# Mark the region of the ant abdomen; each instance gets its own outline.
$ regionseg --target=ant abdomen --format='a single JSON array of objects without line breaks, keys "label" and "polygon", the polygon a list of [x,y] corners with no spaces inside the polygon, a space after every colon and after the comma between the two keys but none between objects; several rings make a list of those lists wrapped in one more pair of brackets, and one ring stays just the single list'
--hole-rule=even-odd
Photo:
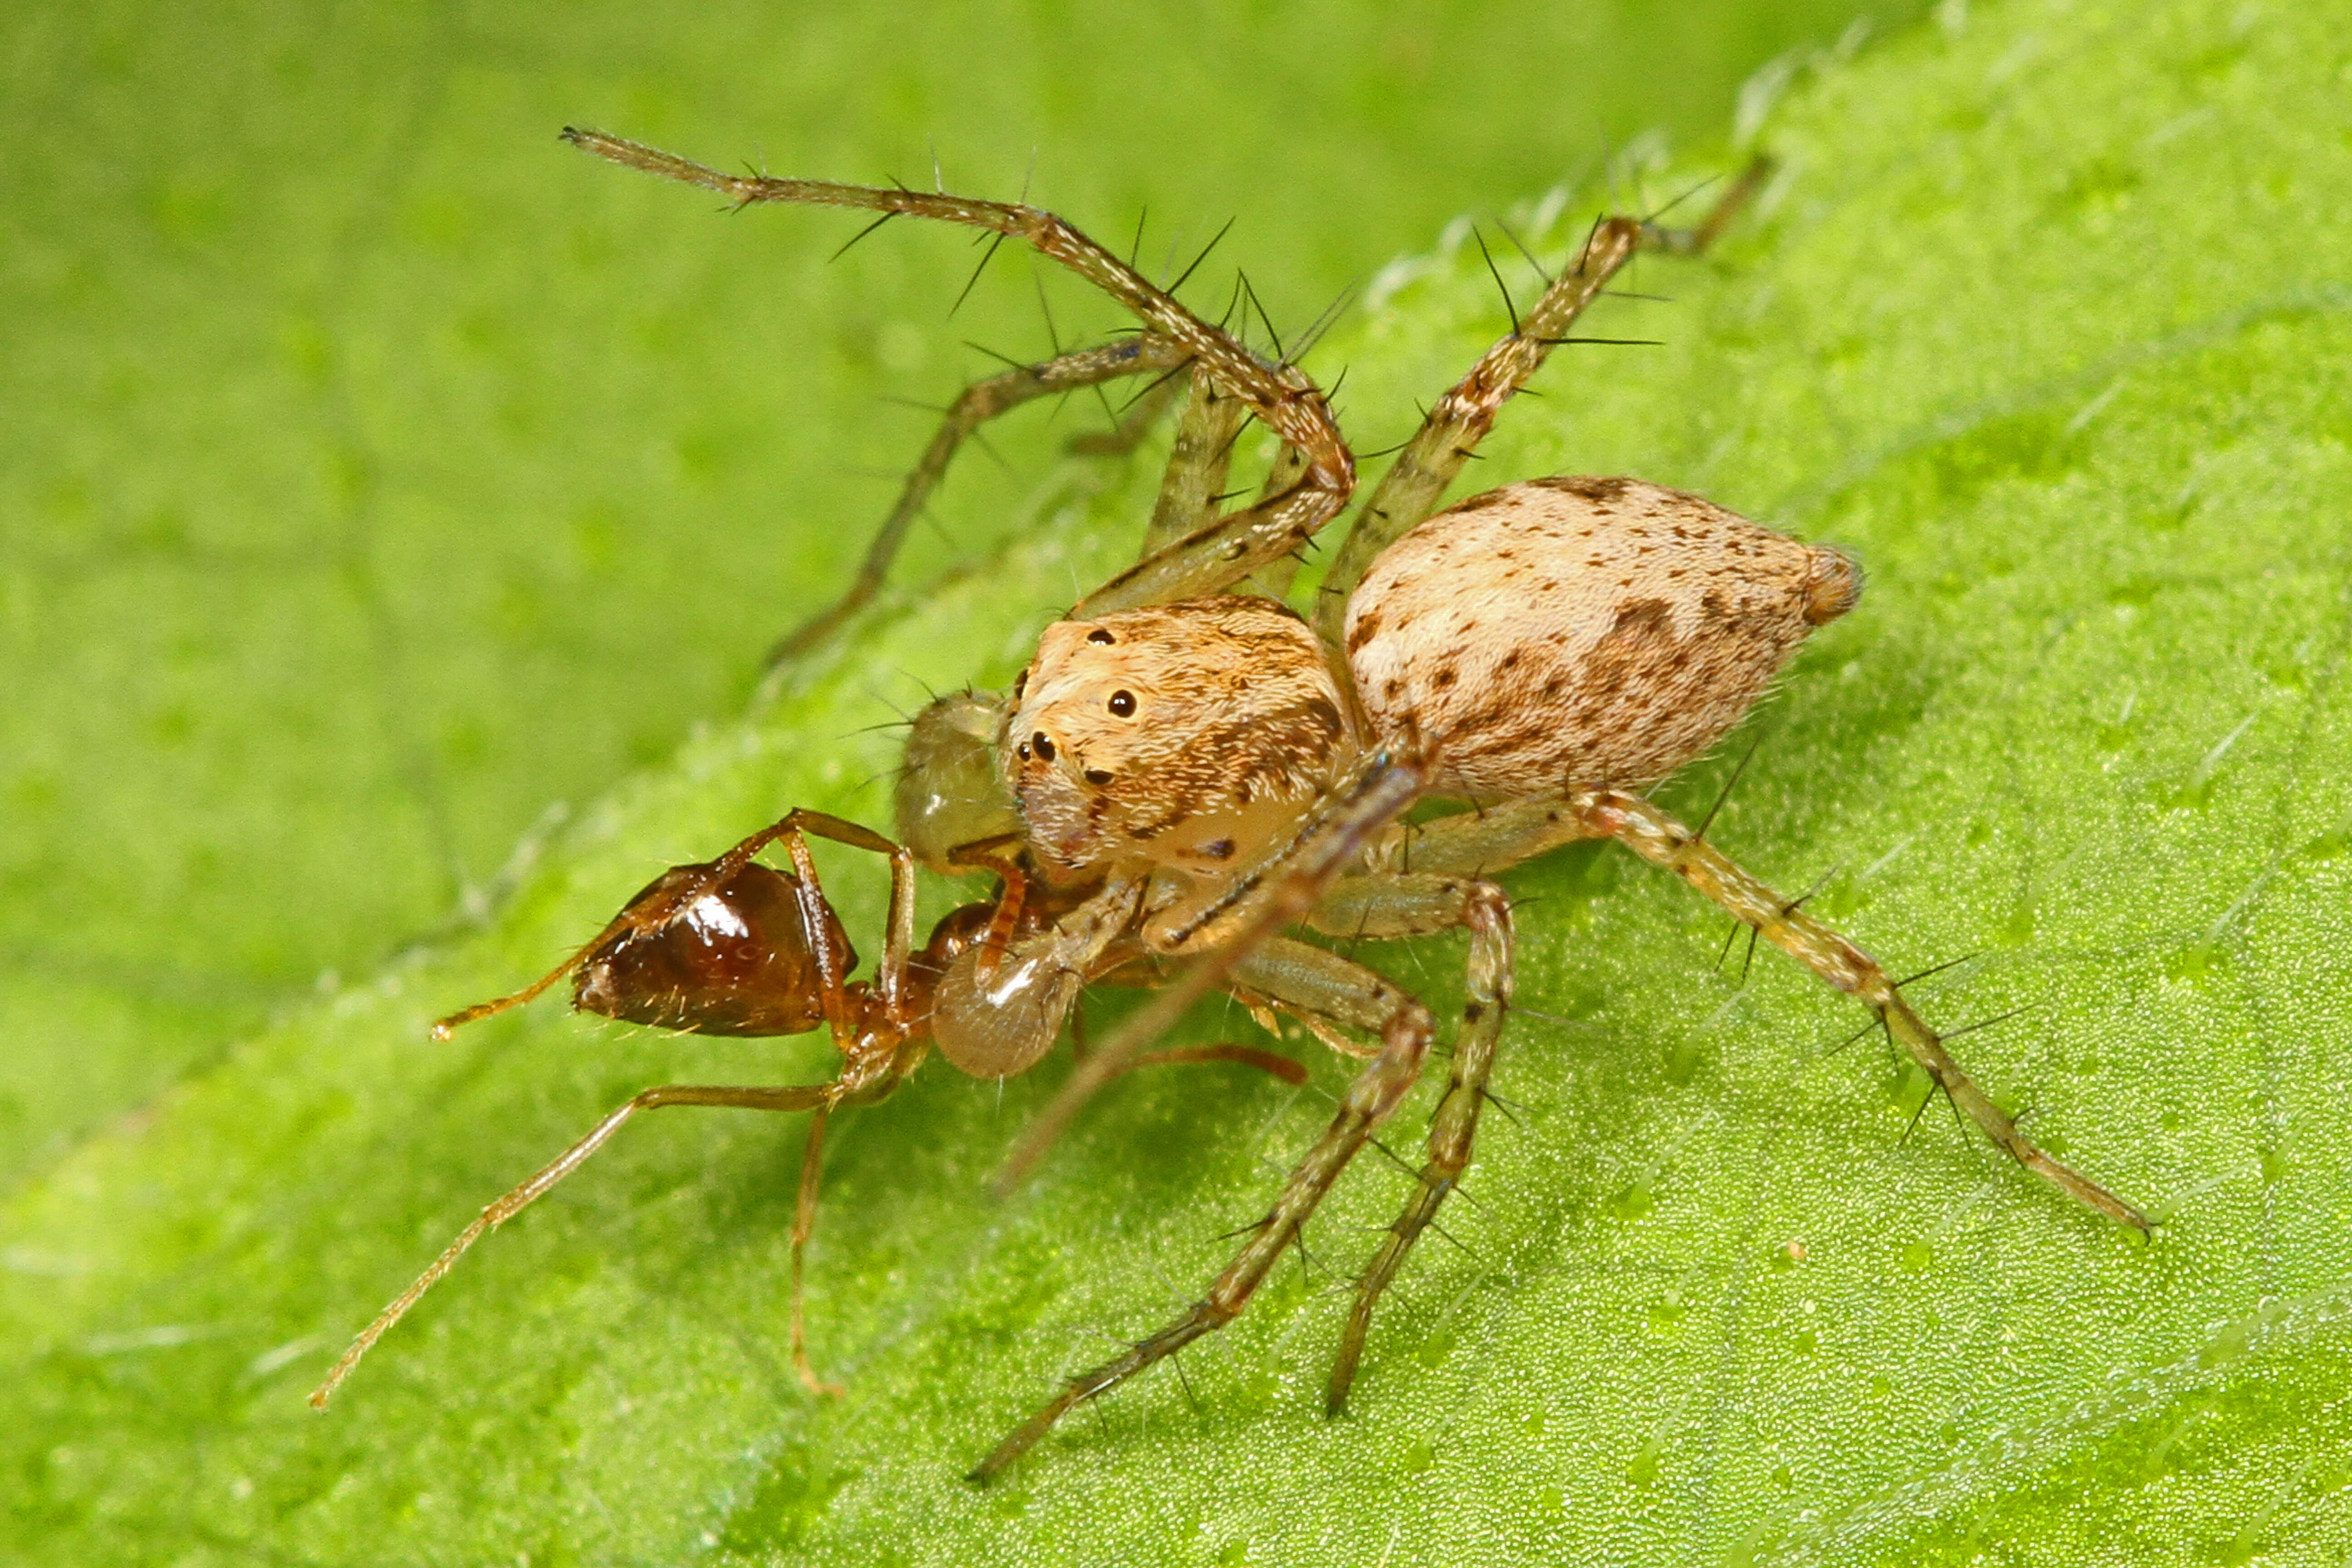
[{"label": "ant abdomen", "polygon": [[[804,1033],[826,1022],[817,959],[794,877],[756,862],[747,862],[732,875],[647,927],[623,926],[582,961],[574,980],[573,1005],[577,1009],[671,1030],[748,1037]],[[671,899],[686,881],[708,874],[714,862],[672,868],[630,900],[625,914]],[[828,905],[820,940],[835,956],[836,975],[855,968],[857,956]]]}]

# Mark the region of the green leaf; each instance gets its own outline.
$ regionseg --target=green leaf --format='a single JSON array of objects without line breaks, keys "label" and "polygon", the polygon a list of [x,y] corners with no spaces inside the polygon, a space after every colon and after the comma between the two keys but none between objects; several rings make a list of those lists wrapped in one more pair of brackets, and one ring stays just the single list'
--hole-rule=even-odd
[{"label": "green leaf", "polygon": [[[324,1419],[299,1403],[320,1363],[477,1208],[645,1083],[817,1079],[826,1048],[658,1037],[540,1012],[425,1044],[430,1016],[536,972],[662,864],[707,852],[790,804],[863,806],[891,738],[859,734],[896,671],[938,685],[1009,675],[1049,606],[1117,562],[1150,476],[1065,466],[1001,560],[902,603],[763,713],[698,739],[565,827],[495,923],[289,1016],[155,1110],[72,1154],[11,1204],[0,1307],[16,1551],[59,1560],[1175,1562],[2339,1562],[2350,1546],[2352,1207],[2339,1100],[2347,993],[2352,441],[2352,142],[2342,128],[2352,44],[2312,11],[2020,2],[1915,33],[1799,82],[1764,132],[1787,170],[1765,210],[1706,263],[1653,262],[1591,331],[1671,340],[1664,350],[1568,349],[1489,446],[1479,476],[1635,471],[1858,552],[1872,575],[1860,610],[1817,637],[1753,728],[1763,744],[1710,836],[1906,972],[1979,952],[1915,994],[1946,1025],[2030,1009],[1955,1047],[2046,1143],[2166,1219],[2149,1247],[2071,1208],[1942,1116],[1871,1041],[1829,1055],[1864,1019],[1774,954],[1713,969],[1724,921],[1616,850],[1570,853],[1518,872],[1521,1002],[1469,1191],[1386,1304],[1347,1421],[1318,1409],[1349,1270],[1403,1199],[1407,1177],[1365,1161],[1236,1326],[1060,1430],[992,1491],[956,1478],[1066,1372],[1165,1319],[1213,1269],[1325,1114],[1348,1064],[1319,1058],[1306,1093],[1222,1068],[1171,1069],[1117,1085],[1012,1205],[978,1190],[1054,1069],[997,1088],[930,1068],[894,1101],[837,1119],[808,1289],[814,1353],[850,1395],[819,1405],[790,1375],[781,1331],[798,1124],[714,1113],[651,1119],[478,1252],[384,1343]],[[1334,351],[1359,444],[1379,447],[1504,324],[1482,262],[1458,247],[1390,276]],[[1455,992],[1459,942],[1373,953],[1443,1008]],[[875,868],[825,861],[851,931],[877,929]],[[1588,202],[1513,226],[1549,258],[1580,234]],[[1666,788],[1669,806],[1702,812],[1729,771],[1720,759]],[[1392,1126],[1409,1145],[1427,1091]]]},{"label": "green leaf", "polygon": [[[840,585],[932,416],[909,406],[997,367],[966,338],[1009,354],[1048,352],[1031,269],[1004,258],[947,322],[972,261],[961,237],[905,232],[828,266],[856,225],[843,215],[743,224],[562,147],[556,128],[577,118],[697,152],[864,179],[944,171],[961,189],[1034,195],[1126,240],[1146,206],[1150,260],[1237,218],[1224,258],[1247,258],[1276,319],[1293,326],[1468,204],[1507,200],[1648,126],[1712,136],[1742,78],[1776,52],[1847,26],[1861,0],[1648,0],[1603,12],[1519,0],[1424,7],[1106,5],[1046,0],[698,10],[616,3],[330,10],[294,0],[97,0],[0,8],[0,131],[18,152],[0,172],[0,281],[8,326],[0,384],[0,1180],[15,1181],[249,1035],[321,978],[363,974],[403,942],[478,920],[507,884],[516,841],[675,749],[697,720],[738,712],[768,641]],[[1002,542],[1048,452],[1097,413],[1085,404],[1008,421],[992,437],[1006,463],[966,462],[910,550],[913,583]],[[1055,294],[1065,334],[1119,321],[1073,286]],[[1921,0],[1870,0],[1882,17],[1916,15]]]}]

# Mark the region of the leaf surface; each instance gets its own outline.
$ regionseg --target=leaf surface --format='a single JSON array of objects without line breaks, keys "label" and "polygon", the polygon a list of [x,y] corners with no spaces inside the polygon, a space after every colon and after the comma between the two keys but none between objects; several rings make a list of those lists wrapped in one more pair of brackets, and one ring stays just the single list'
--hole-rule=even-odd
[{"label": "leaf surface", "polygon": [[[346,1335],[483,1202],[647,1082],[814,1080],[825,1048],[654,1037],[540,1012],[424,1045],[431,1016],[535,973],[660,865],[707,852],[791,804],[861,806],[892,740],[872,733],[877,670],[943,685],[1008,678],[1045,614],[1117,563],[1150,476],[1065,466],[1040,497],[1040,526],[992,563],[882,616],[764,713],[701,738],[568,826],[495,923],[290,1016],[131,1127],[86,1145],[12,1204],[0,1306],[21,1552],[89,1560],[1025,1562],[2325,1563],[2347,1550],[2352,1209],[2340,1101],[2352,871],[2352,147],[2342,129],[2346,37],[2314,11],[2019,2],[1918,31],[1797,84],[1764,131],[1787,169],[1765,210],[1706,263],[1654,261],[1591,330],[1668,346],[1564,350],[1474,476],[1633,471],[1858,552],[1871,574],[1861,609],[1816,637],[1753,728],[1762,744],[1710,836],[1906,973],[1976,952],[1916,994],[1948,1026],[2026,1008],[1955,1047],[2049,1147],[2165,1217],[2142,1247],[2011,1169],[1865,1037],[1854,1009],[1769,952],[1714,967],[1725,921],[1615,850],[1581,849],[1520,870],[1518,1016],[1469,1189],[1389,1300],[1347,1421],[1318,1408],[1348,1274],[1404,1198],[1407,1177],[1365,1160],[1240,1324],[1064,1428],[992,1491],[956,1478],[1064,1373],[1165,1320],[1215,1268],[1346,1079],[1328,1058],[1303,1093],[1222,1068],[1171,1069],[1117,1085],[1013,1204],[978,1188],[1054,1075],[983,1086],[933,1066],[891,1103],[837,1119],[808,1289],[817,1358],[852,1393],[819,1405],[791,1377],[781,1331],[798,1123],[701,1113],[651,1120],[472,1257],[319,1419],[299,1394]],[[1465,242],[1390,275],[1329,352],[1358,444],[1379,447],[1504,324],[1482,261]],[[1459,942],[1377,954],[1444,1014],[1458,993]],[[852,932],[877,929],[880,881],[853,858],[825,861]],[[1580,234],[1590,200],[1513,225],[1548,259]],[[1730,771],[1726,756],[1666,787],[1669,806],[1699,815]],[[1426,1088],[1391,1128],[1402,1153],[1430,1100]]]}]

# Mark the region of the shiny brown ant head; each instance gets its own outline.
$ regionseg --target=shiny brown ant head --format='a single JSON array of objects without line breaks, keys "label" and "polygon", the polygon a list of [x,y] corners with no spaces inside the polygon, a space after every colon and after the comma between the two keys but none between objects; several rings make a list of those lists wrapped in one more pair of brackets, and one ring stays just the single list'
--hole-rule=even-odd
[{"label": "shiny brown ant head", "polygon": [[[793,876],[749,861],[728,879],[678,903],[682,886],[709,872],[714,862],[672,868],[633,899],[604,940],[583,958],[574,975],[573,1005],[578,1009],[667,1029],[730,1036],[777,1036],[806,1032],[825,1022],[817,944],[833,955],[836,974],[854,969],[857,957],[839,921],[826,905],[821,932],[810,930]],[[628,917],[642,911],[650,919],[633,923]]]}]

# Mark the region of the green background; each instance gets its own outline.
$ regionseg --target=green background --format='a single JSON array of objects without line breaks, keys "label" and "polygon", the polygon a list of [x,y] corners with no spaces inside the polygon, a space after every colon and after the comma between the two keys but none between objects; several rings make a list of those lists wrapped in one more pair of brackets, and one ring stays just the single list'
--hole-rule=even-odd
[{"label": "green background", "polygon": [[[920,690],[1003,678],[1038,621],[1118,562],[1150,468],[1059,463],[1036,416],[954,486],[910,588],[831,659],[739,722],[761,643],[839,578],[970,336],[1033,351],[1045,334],[1025,268],[940,321],[972,253],[898,225],[827,268],[850,220],[777,211],[710,221],[707,199],[594,167],[540,140],[567,118],[714,157],[762,154],[778,170],[920,177],[1034,195],[1119,235],[1147,199],[1160,235],[1241,217],[1228,254],[1246,264],[1278,321],[1378,270],[1370,297],[1315,361],[1361,448],[1397,440],[1425,400],[1503,325],[1455,212],[1514,213],[1548,258],[1608,201],[1681,190],[1732,154],[1721,143],[1736,82],[1782,44],[1845,18],[1782,16],[1769,38],[1664,21],[1403,14],[901,23],[901,33],[763,16],[597,32],[442,13],[436,27],[37,16],[15,25],[8,99],[37,155],[9,171],[16,292],[42,301],[5,372],[13,1194],[0,1241],[1,1468],[17,1554],[57,1562],[2340,1562],[2352,1550],[2352,1216],[2340,1106],[2352,710],[2347,696],[2352,64],[2339,19],[2252,7],[1949,5],[1852,61],[1808,60],[1763,139],[1787,162],[1764,209],[1706,264],[1645,262],[1637,286],[1675,302],[1612,301],[1593,330],[1666,346],[1564,352],[1477,476],[1635,471],[1854,549],[1872,572],[1860,610],[1814,640],[1759,720],[1757,760],[1714,836],[1791,890],[1827,877],[1814,905],[1899,970],[1982,952],[1921,990],[1952,1024],[2028,1007],[1962,1055],[2041,1137],[2166,1220],[2141,1249],[2035,1186],[1932,1110],[1899,1142],[1923,1087],[1870,1046],[1822,1060],[1853,1011],[1775,957],[1710,973],[1722,922],[1616,852],[1574,851],[1519,874],[1522,1013],[1477,1169],[1394,1293],[1348,1422],[1316,1409],[1344,1291],[1333,1289],[1403,1198],[1392,1171],[1359,1172],[1236,1329],[1082,1418],[976,1495],[955,1479],[1055,1374],[1172,1311],[1322,1118],[1343,1064],[1314,1056],[1315,1089],[1171,1070],[1119,1085],[1009,1205],[977,1194],[1054,1069],[995,1089],[934,1068],[889,1105],[841,1120],[809,1282],[819,1362],[853,1392],[818,1406],[782,1363],[779,1309],[796,1138],[758,1118],[681,1116],[633,1131],[469,1261],[320,1419],[299,1402],[318,1364],[462,1221],[628,1090],[662,1079],[809,1079],[825,1070],[819,1042],[767,1047],[629,1035],[551,1010],[424,1042],[423,1024],[532,972],[657,867],[724,843],[793,802],[881,819],[889,734],[860,732]],[[1696,149],[1673,168],[1637,151],[1601,166],[1601,133],[1665,121]],[[1461,946],[1439,941],[1382,956],[1448,1007]],[[855,858],[827,861],[853,931],[875,929],[878,887]],[[585,804],[499,876],[516,835],[563,795]],[[1703,811],[1722,760],[1668,788]],[[1066,290],[1061,330],[1112,319]]]},{"label": "green background", "polygon": [[[398,945],[480,918],[524,835],[740,707],[768,642],[839,585],[929,431],[919,409],[997,364],[965,341],[1029,358],[1049,349],[1026,259],[1007,264],[950,321],[972,260],[961,236],[898,234],[827,266],[854,225],[709,219],[715,206],[593,165],[553,139],[575,120],[693,152],[846,179],[928,178],[1052,204],[1124,239],[1148,207],[1150,254],[1199,247],[1230,216],[1229,251],[1292,328],[1454,217],[1545,190],[1652,126],[1685,141],[1719,138],[1738,83],[1770,57],[1836,37],[1857,14],[1907,18],[1914,0],[1787,0],[1768,5],[1019,6],[114,5],[11,6],[0,20],[0,121],[16,153],[0,170],[7,353],[0,357],[0,1177],[21,1175],[219,1053],[323,975],[360,976]],[[1034,414],[994,437],[1009,474],[976,454],[913,547],[910,583],[992,547],[1066,427]],[[1065,292],[1063,332],[1117,318]],[[903,704],[915,689],[880,668],[872,685]]]}]

